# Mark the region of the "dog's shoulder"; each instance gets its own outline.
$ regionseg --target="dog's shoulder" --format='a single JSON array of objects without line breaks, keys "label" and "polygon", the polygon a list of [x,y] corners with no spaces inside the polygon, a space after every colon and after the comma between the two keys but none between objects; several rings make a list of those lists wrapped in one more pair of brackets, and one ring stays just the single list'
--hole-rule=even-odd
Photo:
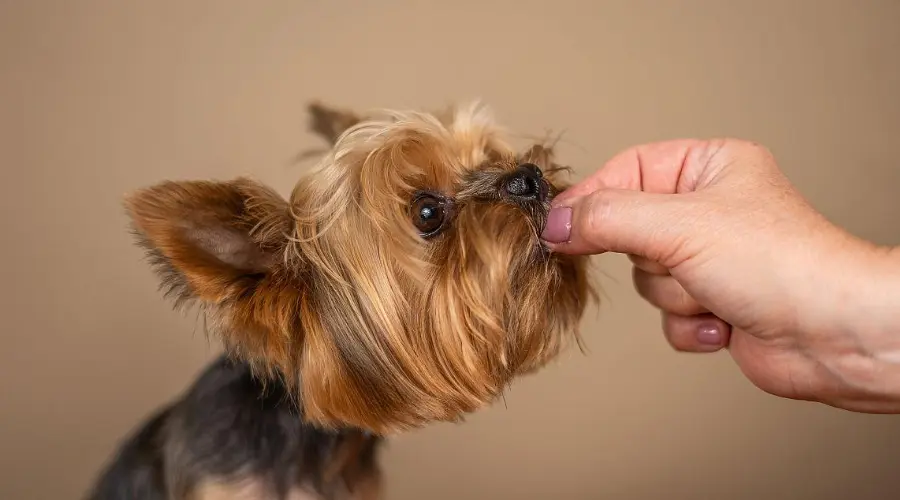
[{"label": "dog's shoulder", "polygon": [[254,483],[281,498],[300,487],[323,491],[340,484],[360,483],[377,474],[376,452],[381,439],[355,430],[328,430],[308,423],[302,417],[302,401],[295,397],[276,379],[262,379],[248,365],[223,356],[209,364],[179,398],[146,420],[133,435],[125,440],[95,487],[90,500],[134,499],[160,500],[174,496],[179,498],[199,489]]},{"label": "dog's shoulder", "polygon": [[115,455],[106,467],[87,496],[87,500],[109,500],[126,498],[137,500],[167,500],[164,469],[164,450],[166,439],[166,427],[172,413],[172,404],[159,410],[148,418],[133,434],[124,439]]}]

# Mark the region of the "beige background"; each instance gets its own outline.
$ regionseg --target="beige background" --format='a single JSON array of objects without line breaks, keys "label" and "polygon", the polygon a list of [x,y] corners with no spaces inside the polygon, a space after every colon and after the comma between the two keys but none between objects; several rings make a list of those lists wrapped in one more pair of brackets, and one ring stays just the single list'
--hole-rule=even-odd
[{"label": "beige background", "polygon": [[[773,149],[790,175],[821,211],[858,234],[883,243],[899,244],[900,132],[900,3],[895,0],[601,1],[394,1],[0,0],[0,184],[3,342],[0,346],[0,498],[7,500],[65,499],[79,496],[119,439],[158,405],[179,393],[217,349],[198,332],[195,317],[172,313],[126,232],[119,199],[128,190],[169,178],[223,178],[250,173],[287,192],[303,169],[289,163],[294,153],[320,144],[305,130],[304,104],[313,97],[358,108],[428,106],[474,97],[484,98],[507,124],[524,133],[567,129],[562,155],[583,176],[616,151],[634,143],[683,136],[731,135],[761,141]],[[458,426],[438,426],[398,438],[385,454],[390,499],[883,499],[900,496],[900,417],[858,415],[766,396],[743,380],[727,356],[675,355],[659,335],[657,314],[635,298],[624,258],[600,257],[606,303],[586,320],[587,356],[572,352],[551,369],[519,383],[502,404]]]}]

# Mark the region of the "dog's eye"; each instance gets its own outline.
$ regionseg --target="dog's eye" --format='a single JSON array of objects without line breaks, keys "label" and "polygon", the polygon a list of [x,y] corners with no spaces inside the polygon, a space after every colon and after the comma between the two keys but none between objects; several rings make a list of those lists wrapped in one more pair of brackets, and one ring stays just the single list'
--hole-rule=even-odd
[{"label": "dog's eye", "polygon": [[439,232],[443,227],[446,215],[446,207],[444,201],[432,195],[424,194],[415,198],[412,205],[412,216],[413,222],[416,228],[423,237],[433,236]]}]

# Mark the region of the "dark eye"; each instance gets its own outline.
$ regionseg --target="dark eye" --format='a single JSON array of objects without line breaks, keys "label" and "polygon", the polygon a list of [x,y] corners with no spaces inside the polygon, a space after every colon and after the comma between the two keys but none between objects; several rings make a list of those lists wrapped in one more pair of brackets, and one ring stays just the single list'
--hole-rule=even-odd
[{"label": "dark eye", "polygon": [[423,194],[418,196],[413,200],[412,209],[412,217],[414,225],[421,235],[425,237],[432,236],[438,233],[443,227],[446,216],[446,205],[445,201],[435,196],[428,194]]}]

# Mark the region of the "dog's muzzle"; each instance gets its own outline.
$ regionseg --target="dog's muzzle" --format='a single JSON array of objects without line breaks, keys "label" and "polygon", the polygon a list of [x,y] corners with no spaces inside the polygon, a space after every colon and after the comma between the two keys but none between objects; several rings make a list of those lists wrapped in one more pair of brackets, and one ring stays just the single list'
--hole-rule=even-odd
[{"label": "dog's muzzle", "polygon": [[515,171],[508,175],[503,182],[502,191],[502,195],[507,198],[522,202],[537,202],[542,203],[547,200],[549,192],[549,185],[543,177],[543,173],[538,166],[531,163],[525,163],[518,166]]}]

